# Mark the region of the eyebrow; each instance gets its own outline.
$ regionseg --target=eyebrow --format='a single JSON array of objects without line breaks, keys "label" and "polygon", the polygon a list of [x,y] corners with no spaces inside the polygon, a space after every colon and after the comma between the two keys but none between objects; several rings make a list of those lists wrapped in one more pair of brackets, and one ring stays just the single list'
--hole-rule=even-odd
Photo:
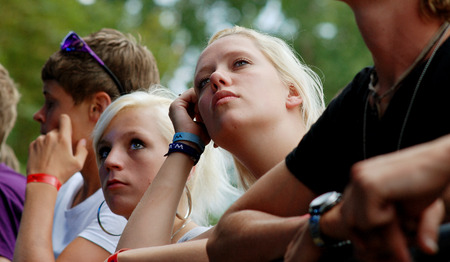
[{"label": "eyebrow", "polygon": [[100,138],[95,149],[97,150],[98,149],[103,146],[108,145],[112,144],[111,143],[107,141],[107,140],[102,137],[103,138]]},{"label": "eyebrow", "polygon": [[[243,56],[247,56],[253,60],[254,59],[253,57],[255,56],[250,55],[250,53],[245,50],[232,50],[224,53],[222,53],[222,59],[229,59],[229,57],[236,57]],[[203,67],[202,67],[198,70],[196,70],[195,74],[196,76],[200,74],[200,73],[211,72],[213,71],[215,67],[213,66],[207,65]],[[198,77],[195,77],[194,82],[195,87],[197,85]]]},{"label": "eyebrow", "polygon": [[[143,136],[147,138],[147,135],[146,135],[142,133],[138,130],[131,130],[124,133],[119,137],[128,139],[131,138],[138,136]],[[103,133],[101,137],[98,141],[97,146],[98,147],[101,145],[109,145],[109,147],[112,143],[107,139],[105,139],[105,133]]]},{"label": "eyebrow", "polygon": [[43,96],[46,98],[55,98],[54,94],[51,92],[45,89],[42,91]]}]

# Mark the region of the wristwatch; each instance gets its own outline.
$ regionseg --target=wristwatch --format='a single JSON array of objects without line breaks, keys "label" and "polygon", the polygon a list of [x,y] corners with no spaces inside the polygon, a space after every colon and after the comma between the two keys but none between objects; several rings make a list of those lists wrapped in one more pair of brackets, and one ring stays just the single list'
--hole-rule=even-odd
[{"label": "wristwatch", "polygon": [[345,243],[341,242],[343,241],[332,240],[321,234],[319,222],[322,215],[340,202],[342,194],[334,191],[332,192],[324,193],[313,200],[310,204],[309,211],[310,215],[309,224],[309,229],[312,237],[315,244],[320,247],[335,246],[339,246],[348,242],[349,241],[344,241]]}]

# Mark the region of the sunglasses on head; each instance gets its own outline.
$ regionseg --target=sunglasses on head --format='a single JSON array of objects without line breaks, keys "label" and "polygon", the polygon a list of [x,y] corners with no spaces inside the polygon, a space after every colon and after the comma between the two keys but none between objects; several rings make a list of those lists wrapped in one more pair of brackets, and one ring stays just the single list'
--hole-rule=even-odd
[{"label": "sunglasses on head", "polygon": [[115,83],[121,96],[126,93],[120,82],[110,69],[106,65],[95,53],[87,44],[82,38],[78,36],[75,32],[71,31],[63,40],[61,44],[61,50],[68,52],[82,52],[89,53],[100,65],[105,71],[112,79]]}]

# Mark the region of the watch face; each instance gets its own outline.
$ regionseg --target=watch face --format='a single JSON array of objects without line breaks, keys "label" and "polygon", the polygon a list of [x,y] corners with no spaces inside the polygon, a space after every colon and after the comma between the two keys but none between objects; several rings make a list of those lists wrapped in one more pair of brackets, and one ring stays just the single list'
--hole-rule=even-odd
[{"label": "watch face", "polygon": [[332,207],[338,203],[340,199],[341,195],[340,193],[336,192],[332,191],[334,192],[328,192],[324,194],[321,195],[313,200],[310,205],[310,211],[314,210],[319,213],[320,213],[324,212]]},{"label": "watch face", "polygon": [[316,198],[311,202],[311,206],[316,206],[321,205],[327,202],[326,200],[330,198],[335,192],[328,192],[321,195]]}]

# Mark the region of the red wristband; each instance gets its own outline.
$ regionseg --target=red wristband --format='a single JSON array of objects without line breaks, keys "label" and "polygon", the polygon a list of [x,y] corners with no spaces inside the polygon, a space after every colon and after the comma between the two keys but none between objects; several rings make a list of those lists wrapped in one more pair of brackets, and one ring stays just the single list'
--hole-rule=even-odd
[{"label": "red wristband", "polygon": [[129,248],[123,248],[116,252],[108,258],[107,262],[119,262],[118,259],[118,254],[124,251],[129,250]]},{"label": "red wristband", "polygon": [[46,183],[51,185],[54,186],[58,192],[61,186],[61,182],[54,176],[43,173],[38,173],[36,174],[31,174],[27,176],[27,183],[36,182]]}]

